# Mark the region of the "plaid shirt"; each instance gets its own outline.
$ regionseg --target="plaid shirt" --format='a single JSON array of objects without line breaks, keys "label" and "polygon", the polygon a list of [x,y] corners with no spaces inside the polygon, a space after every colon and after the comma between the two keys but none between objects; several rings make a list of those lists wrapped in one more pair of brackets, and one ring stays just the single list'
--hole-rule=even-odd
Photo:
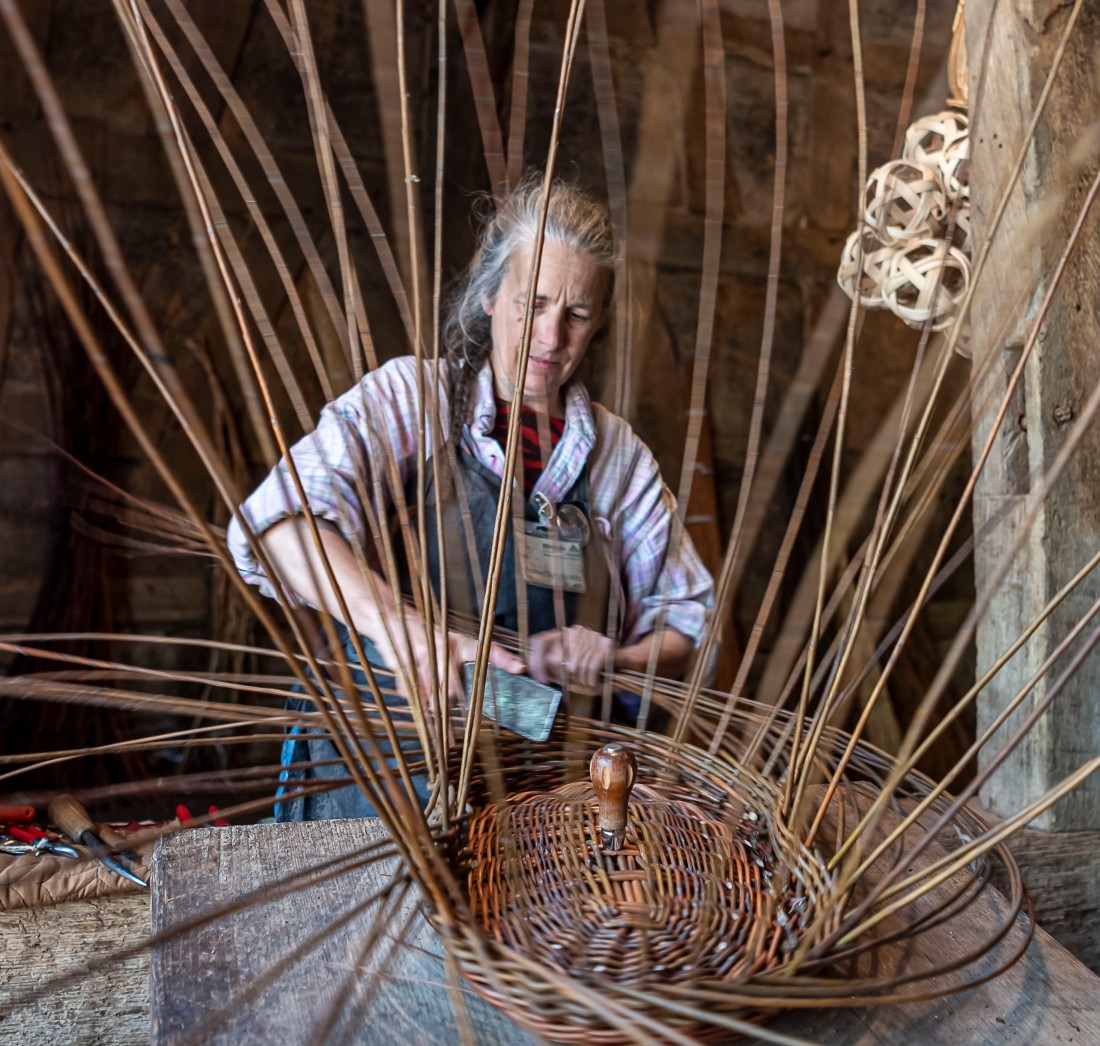
[{"label": "plaid shirt", "polygon": [[[674,497],[663,482],[653,455],[622,419],[591,401],[585,388],[577,381],[567,387],[565,429],[531,495],[541,493],[558,505],[588,465],[590,514],[601,535],[618,549],[622,600],[622,642],[629,645],[653,631],[663,610],[665,624],[699,644],[713,600],[713,582],[677,518]],[[297,443],[291,450],[310,508],[317,516],[333,522],[350,541],[369,547],[370,521],[360,496],[369,490],[373,504],[387,512],[393,483],[407,484],[416,470],[419,409],[415,358],[405,356],[385,364],[324,408],[316,429]],[[491,368],[487,363],[478,375],[472,395],[472,421],[464,428],[463,445],[476,459],[499,476],[503,473],[504,453],[492,435],[496,411]],[[280,461],[242,506],[242,512],[256,535],[302,508],[284,461]],[[228,545],[244,578],[270,596],[275,594],[235,519],[229,526]],[[449,432],[448,407],[444,382],[439,384],[439,427],[428,424],[427,453],[432,453],[433,432]],[[433,383],[433,365],[425,362],[425,388]],[[428,418],[436,396],[429,394]]]}]

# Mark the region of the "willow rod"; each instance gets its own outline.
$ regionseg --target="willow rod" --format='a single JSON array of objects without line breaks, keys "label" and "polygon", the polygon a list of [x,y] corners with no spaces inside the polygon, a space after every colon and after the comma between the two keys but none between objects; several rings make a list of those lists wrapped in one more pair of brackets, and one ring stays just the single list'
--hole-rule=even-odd
[{"label": "willow rod", "polygon": [[[998,230],[1012,191],[1023,168],[1027,152],[1049,97],[1068,42],[1071,37],[1081,6],[1081,0],[1076,0],[1063,32],[1043,89],[1015,160],[1010,177],[1001,194],[988,231],[972,270],[971,281],[957,311],[958,319],[952,328],[943,353],[943,363],[936,377],[933,394],[913,437],[909,458],[903,475],[907,474],[918,444],[924,433],[930,416],[930,407],[946,373],[946,364],[955,345],[985,264],[991,244]],[[867,702],[869,709],[882,692],[896,662],[897,653],[911,634],[917,614],[923,605],[932,578],[938,568],[979,472],[991,449],[992,441],[988,441],[967,485],[967,491],[959,500],[958,506],[929,568],[911,613],[889,660]],[[1010,392],[1018,383],[1022,367],[1015,371],[1008,386]],[[799,787],[799,796],[806,780],[802,777]],[[1001,406],[1007,410],[1008,395]]]},{"label": "willow rod", "polygon": [[[229,1001],[223,1006],[203,1012],[200,1019],[190,1026],[180,1039],[180,1046],[207,1043],[216,1029],[223,1027],[233,1015],[245,1012],[285,973],[317,951],[333,934],[348,926],[372,909],[378,909],[369,932],[365,936],[362,950],[365,956],[376,946],[388,919],[394,913],[386,911],[386,905],[393,899],[398,903],[406,896],[410,883],[395,877],[348,907],[294,946],[289,952],[273,963],[258,977],[242,989],[231,993]],[[358,962],[352,973],[358,973]]]},{"label": "willow rod", "polygon": [[[677,556],[682,545],[706,408],[706,388],[714,329],[724,221],[724,190],[726,167],[726,113],[727,107],[724,52],[720,13],[716,2],[709,1],[701,5],[705,121],[705,202],[701,275],[686,432],[677,501],[680,529],[673,532],[669,550]],[[724,620],[726,608],[719,595],[718,608],[695,655],[691,679],[701,683],[710,667],[714,638],[719,635],[719,623]],[[656,620],[646,674],[651,681],[656,676],[665,621],[663,611]],[[647,727],[652,688],[647,686],[642,698],[638,719],[639,729]],[[676,727],[677,734],[685,729],[691,706],[690,698],[681,721]],[[777,181],[782,166],[777,162]]]},{"label": "willow rod", "polygon": [[303,81],[317,164],[339,261],[340,272],[344,282],[344,310],[347,326],[347,343],[352,347],[351,358],[352,376],[357,381],[362,378],[364,365],[355,322],[356,306],[355,302],[356,290],[342,202],[333,161],[327,114],[323,101],[315,55],[303,0],[289,0],[288,12],[297,40],[296,58]]},{"label": "willow rod", "polygon": [[331,328],[339,343],[346,364],[350,370],[352,349],[348,339],[347,323],[330,279],[296,200],[290,191],[280,168],[244,102],[198,28],[182,0],[164,0],[166,8],[190,44],[194,53],[232,115],[257,161],[286,218],[329,320]]},{"label": "willow rod", "polygon": [[[384,934],[391,937],[390,947],[380,963],[375,976],[367,986],[367,998],[388,975],[388,967],[398,953],[406,944],[405,940],[414,922],[420,914],[414,905],[405,913],[400,909],[408,895],[411,881],[402,882],[392,881],[389,885],[389,894],[378,898],[378,911],[329,1007],[327,1016],[315,1033],[315,1041],[319,1043],[332,1043],[340,1016],[349,1014],[353,1022],[357,1016],[361,1004],[349,1006],[349,1002],[362,988],[361,971]],[[356,904],[355,915],[363,910]],[[396,925],[395,933],[389,930]]]},{"label": "willow rod", "polygon": [[605,170],[607,174],[609,205],[616,251],[614,301],[615,312],[614,389],[612,400],[614,413],[624,416],[629,402],[629,382],[634,348],[632,335],[634,318],[631,306],[631,280],[625,245],[630,242],[627,181],[626,177],[621,127],[616,103],[606,18],[606,0],[591,0],[587,14],[587,38]]},{"label": "willow rod", "polygon": [[478,739],[490,647],[494,625],[494,613],[500,581],[506,532],[519,443],[521,407],[531,343],[535,301],[559,137],[565,106],[565,98],[585,0],[571,0],[557,94],[557,98],[543,185],[542,202],[533,248],[524,311],[524,321],[517,360],[507,439],[482,613],[479,628],[478,647],[464,740],[460,775],[453,809],[460,810],[465,806],[472,765],[472,755]]},{"label": "willow rod", "polygon": [[1017,830],[1036,818],[1079,786],[1100,768],[1100,757],[1095,757],[1069,775],[1037,800],[981,837],[900,882],[892,889],[883,893],[883,900],[912,887],[904,898],[879,911],[851,930],[841,939],[843,943],[864,933],[890,914],[936,887],[941,880],[953,875],[995,846],[1002,843]]},{"label": "willow rod", "polygon": [[[147,0],[138,0],[142,19],[202,123],[205,132],[230,176],[273,263],[319,384],[326,398],[333,399],[334,392],[306,314],[304,305],[283,253],[242,169],[229,148],[213,115],[149,7]],[[224,247],[232,256],[234,274],[243,291],[266,348],[276,366],[303,430],[312,431],[312,419],[299,385],[284,352],[213,190],[207,183],[203,188],[203,196],[215,212],[215,225]],[[202,165],[192,144],[191,161],[198,170]]]},{"label": "willow rod", "polygon": [[[119,247],[54,88],[17,7],[9,0],[0,3],[2,14],[45,111],[53,134],[112,274],[138,330],[142,344],[152,346],[152,355],[139,350],[136,338],[130,341],[143,365],[182,424],[225,501],[235,513],[236,499],[219,469],[209,441],[187,397],[183,395],[145,307],[124,264]],[[232,582],[283,653],[290,654],[271,618],[228,561],[228,552],[213,536],[207,523],[187,496],[133,410],[109,362],[39,231],[37,216],[8,167],[6,151],[0,145],[0,169],[6,188],[31,244],[105,389],[144,453],[224,567],[229,571]],[[313,689],[309,678],[298,670],[299,678],[308,693]],[[245,533],[249,534],[246,521],[241,520]]]},{"label": "willow rod", "polygon": [[[883,846],[922,814],[934,797],[944,792],[963,767],[994,735],[1026,697],[1038,684],[1055,662],[1068,648],[1100,610],[1098,599],[1058,644],[959,760],[955,767],[939,782],[933,792],[907,815],[904,820],[864,862],[866,867]],[[1049,617],[1100,563],[1099,551],[1045,606],[1025,630],[932,729],[904,765],[909,769],[913,768],[963,710],[989,683],[1000,670],[1023,646]]]},{"label": "willow rod", "polygon": [[[682,740],[698,693],[709,667],[711,652],[730,607],[733,595],[732,580],[735,564],[740,551],[743,522],[754,480],[763,424],[766,395],[770,377],[778,293],[778,280],[782,251],[782,237],[788,152],[788,102],[785,38],[780,0],[768,0],[773,57],[776,111],[775,138],[775,165],[771,214],[769,258],[764,320],[745,460],[731,533],[715,593],[715,610],[693,666],[688,699],[674,730],[674,740]],[[721,49],[720,16],[715,8],[708,22],[708,56],[712,55],[715,33]],[[702,390],[695,385],[692,395],[692,408],[699,410]],[[683,476],[680,484],[683,492],[689,495],[690,487]],[[696,444],[691,449],[697,450],[699,418],[694,419]],[[704,329],[701,317],[698,334],[700,338]],[[651,662],[650,675],[655,671],[655,663]],[[686,500],[680,511],[686,511]],[[724,62],[721,73],[724,82]]]},{"label": "willow rod", "polygon": [[[176,114],[175,106],[159,73],[151,47],[144,36],[139,16],[135,14],[133,23],[121,18],[128,30],[128,38],[144,57],[151,77],[142,81],[150,105],[155,111],[161,106],[168,114],[175,138],[168,135],[166,130],[161,134],[169,160],[179,156],[184,168],[177,171],[182,190],[188,179],[195,189],[194,197],[203,208],[203,195],[195,180],[194,167],[190,164],[186,136]],[[241,325],[245,347],[256,383],[263,397],[273,433],[284,458],[288,459],[288,473],[305,510],[304,515],[320,557],[326,577],[334,592],[346,620],[350,616],[318,533],[316,521],[308,506],[303,485],[293,462],[289,460],[289,445],[277,417],[261,367],[242,320]],[[306,46],[301,53],[307,96],[311,104],[311,114],[318,103],[319,87],[316,82],[316,70],[312,62],[311,46]],[[363,735],[376,755],[380,748],[358,702],[353,700],[352,707],[356,710]],[[337,746],[355,752],[362,752],[362,739],[348,730],[340,740],[334,736]],[[229,286],[229,278],[222,265],[220,253],[211,235],[211,248],[223,281]],[[224,295],[224,290],[209,269],[208,280],[216,300]],[[388,714],[383,710],[382,721],[392,747],[397,747]],[[330,711],[321,705],[322,714],[332,714],[338,720],[346,715],[334,698]],[[343,667],[345,692],[357,695],[350,673]],[[411,813],[411,823],[415,824],[417,813],[423,821],[423,815],[417,805],[407,801],[403,804],[410,808],[406,813]],[[325,167],[324,158],[331,160],[326,143],[322,152],[322,166],[326,179],[331,173],[331,162]],[[379,758],[378,765],[383,780],[390,776],[389,768],[384,759]],[[323,623],[334,646],[335,633],[330,620],[326,618]],[[364,780],[358,762],[351,772],[359,780]],[[369,684],[373,681],[373,672],[368,664],[364,669]],[[369,764],[366,769],[366,780],[372,779],[376,771]],[[262,551],[252,539],[253,550],[262,562]],[[334,214],[339,218],[343,216],[338,200],[334,205]],[[352,635],[361,659],[365,661],[357,637]],[[196,236],[195,241],[202,255],[203,238]],[[185,203],[193,198],[184,188],[182,193]],[[373,688],[379,705],[385,704],[377,697],[378,690],[376,682]],[[400,773],[403,764],[399,759],[398,768]],[[277,577],[275,573],[269,571],[270,576]],[[117,5],[121,5],[122,0],[116,0]],[[119,6],[120,18],[123,9]],[[173,164],[175,170],[180,164]]]},{"label": "willow rod", "polygon": [[[534,0],[519,0],[515,18],[514,44],[512,54],[511,91],[506,164],[506,186],[510,188],[517,184],[522,175],[524,166],[524,146],[530,82],[530,43]],[[592,32],[592,14],[590,9],[588,23],[589,36]],[[440,5],[441,12],[446,9],[447,4],[443,1]],[[471,81],[474,74],[471,67]]]},{"label": "willow rod", "polygon": [[[447,3],[440,2],[436,29],[438,71],[436,117],[435,172],[432,295],[432,353],[434,372],[441,375],[441,343],[442,279],[445,152],[445,135],[447,104]],[[449,830],[451,813],[449,804],[446,800],[450,790],[450,770],[444,744],[450,740],[450,723],[447,706],[450,684],[451,658],[445,657],[442,678],[435,694],[435,714],[440,742],[436,767],[440,796],[445,798],[438,805],[443,831]],[[433,443],[432,474],[436,490],[442,490],[443,475],[439,454],[434,452],[446,442],[441,436],[441,423],[438,394],[434,398],[431,418]],[[448,591],[448,573],[445,556],[440,556],[440,628],[443,635],[448,637],[451,624]],[[439,548],[445,547],[443,514],[437,512],[436,541]]]},{"label": "willow rod", "polygon": [[[842,385],[830,481],[813,619],[806,651],[803,679],[792,739],[791,765],[785,782],[783,810],[798,810],[802,781],[796,770],[803,762],[808,766],[810,761],[803,746],[803,724],[808,713],[809,693],[814,671],[816,647],[819,640],[833,525],[839,490],[839,482],[852,376],[860,298],[856,294],[851,303],[842,362]],[[866,102],[858,0],[849,0],[849,23],[852,46],[853,73],[857,119],[857,185],[865,185],[867,180],[867,129]],[[860,193],[856,225],[864,223],[865,197]],[[862,247],[857,245],[857,254],[862,267]],[[792,801],[792,788],[798,786]]]},{"label": "willow rod", "polygon": [[[708,748],[712,754],[719,750],[735,706],[744,695],[746,682],[787,567],[825,451],[827,441],[838,410],[842,376],[839,370],[828,396],[815,439],[808,456],[805,469],[786,530],[739,665],[727,701],[725,710],[719,720]],[[755,746],[750,744],[746,760],[750,762]]]}]

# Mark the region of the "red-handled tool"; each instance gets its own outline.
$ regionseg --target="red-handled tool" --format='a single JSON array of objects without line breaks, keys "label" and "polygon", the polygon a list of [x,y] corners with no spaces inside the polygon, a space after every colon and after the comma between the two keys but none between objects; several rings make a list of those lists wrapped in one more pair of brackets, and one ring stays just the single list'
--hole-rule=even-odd
[{"label": "red-handled tool", "polygon": [[31,806],[0,805],[0,824],[9,824],[15,822],[28,822],[33,820],[35,816],[35,808]]},{"label": "red-handled tool", "polygon": [[77,859],[80,855],[77,850],[33,825],[24,827],[9,825],[1,837],[0,852],[10,856],[16,856],[27,853],[32,853],[37,857],[47,854]]}]

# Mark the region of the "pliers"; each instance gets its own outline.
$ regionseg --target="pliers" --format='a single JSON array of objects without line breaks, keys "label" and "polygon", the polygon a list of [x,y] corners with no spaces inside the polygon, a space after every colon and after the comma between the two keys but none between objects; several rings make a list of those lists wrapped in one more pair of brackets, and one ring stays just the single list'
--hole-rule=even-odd
[{"label": "pliers", "polygon": [[0,853],[12,856],[17,856],[32,853],[37,857],[47,854],[77,859],[80,855],[76,849],[48,835],[40,829],[29,827],[23,828],[15,826],[9,826],[6,834],[0,835]]}]

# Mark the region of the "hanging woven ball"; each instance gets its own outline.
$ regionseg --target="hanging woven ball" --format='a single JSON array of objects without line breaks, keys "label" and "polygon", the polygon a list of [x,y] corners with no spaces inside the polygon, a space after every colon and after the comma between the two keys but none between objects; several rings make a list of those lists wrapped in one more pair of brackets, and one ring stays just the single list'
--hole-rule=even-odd
[{"label": "hanging woven ball", "polygon": [[875,238],[863,234],[861,254],[857,249],[861,242],[861,233],[857,230],[848,237],[843,249],[837,276],[839,286],[851,298],[855,297],[857,281],[859,286],[860,303],[869,309],[883,308],[881,284],[887,273],[895,249],[891,247],[883,247]]},{"label": "hanging woven ball", "polygon": [[866,187],[864,219],[868,228],[886,246],[938,235],[940,222],[945,214],[946,200],[937,170],[913,160],[897,159],[882,165],[873,172]]},{"label": "hanging woven ball", "polygon": [[953,216],[954,220],[954,233],[952,239],[953,244],[959,248],[968,258],[972,257],[972,240],[971,217],[968,195],[963,197],[960,203],[956,204]]},{"label": "hanging woven ball", "polygon": [[948,200],[969,199],[968,177],[969,173],[969,138],[964,136],[955,140],[940,153],[938,169],[943,187]]},{"label": "hanging woven ball", "polygon": [[906,133],[902,157],[934,170],[946,171],[943,165],[947,158],[956,167],[960,161],[965,161],[968,152],[969,132],[967,113],[957,110],[945,110],[935,114],[919,118],[911,124]]},{"label": "hanging woven ball", "polygon": [[942,239],[930,238],[909,243],[895,249],[890,268],[881,286],[884,305],[911,327],[920,328],[931,319],[933,331],[943,330],[952,323],[959,305],[969,286],[970,264],[963,252]]}]

